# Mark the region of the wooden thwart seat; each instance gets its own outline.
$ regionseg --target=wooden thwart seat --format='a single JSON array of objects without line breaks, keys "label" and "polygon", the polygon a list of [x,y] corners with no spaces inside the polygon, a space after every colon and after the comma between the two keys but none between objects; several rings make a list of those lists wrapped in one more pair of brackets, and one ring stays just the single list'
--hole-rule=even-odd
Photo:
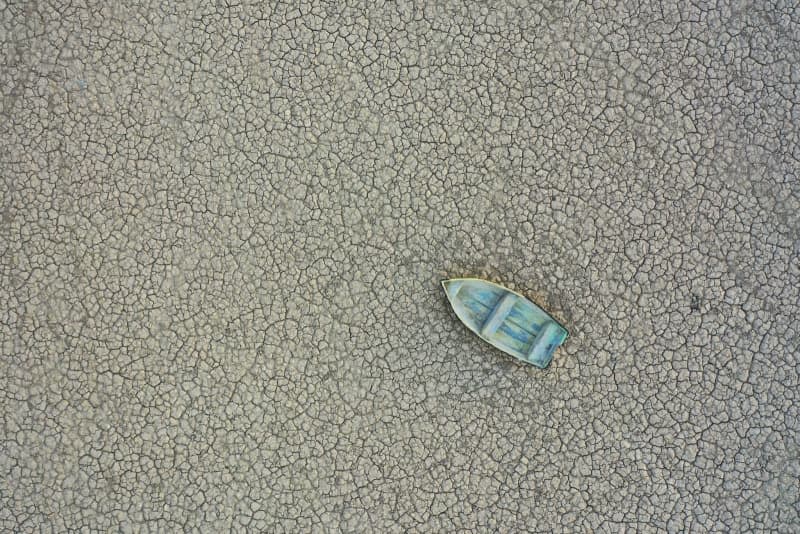
[{"label": "wooden thwart seat", "polygon": [[559,327],[554,321],[548,321],[541,329],[531,345],[527,355],[528,359],[540,359],[543,357],[549,356],[549,354],[546,350],[547,346],[552,343],[554,338],[558,332]]},{"label": "wooden thwart seat", "polygon": [[487,338],[492,336],[497,330],[506,318],[513,307],[517,300],[517,296],[512,293],[506,293],[499,301],[486,319],[481,329],[481,335]]}]

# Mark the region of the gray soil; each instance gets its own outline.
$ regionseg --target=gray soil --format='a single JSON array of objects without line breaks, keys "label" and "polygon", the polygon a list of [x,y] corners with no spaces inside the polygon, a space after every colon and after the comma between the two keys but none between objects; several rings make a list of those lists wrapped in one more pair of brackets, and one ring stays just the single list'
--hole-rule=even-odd
[{"label": "gray soil", "polygon": [[[77,2],[28,1],[0,7],[0,251],[0,531],[88,531],[447,532],[458,531],[799,531],[800,518],[800,11],[788,1],[687,3],[678,9],[635,2],[571,2],[568,8],[432,1],[426,8],[369,2],[360,6],[218,2],[102,2],[90,9]],[[569,328],[571,335],[545,372],[522,364],[487,345],[457,321],[438,282],[459,275],[496,280],[534,299]]]}]

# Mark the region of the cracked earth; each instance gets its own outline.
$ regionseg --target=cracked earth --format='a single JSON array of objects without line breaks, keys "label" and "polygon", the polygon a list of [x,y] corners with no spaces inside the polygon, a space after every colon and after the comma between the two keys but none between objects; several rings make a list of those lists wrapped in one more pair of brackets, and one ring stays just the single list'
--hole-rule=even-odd
[{"label": "cracked earth", "polygon": [[[430,5],[286,3],[100,3],[30,1],[0,6],[2,60],[0,282],[0,531],[343,531],[356,532],[543,531],[798,531],[800,527],[800,143],[800,13],[792,2],[700,2],[654,8],[645,1],[571,3],[567,8],[439,2]],[[523,365],[481,341],[456,320],[438,283],[442,278],[468,275],[492,279],[533,298],[568,326],[571,336],[545,372]]]}]

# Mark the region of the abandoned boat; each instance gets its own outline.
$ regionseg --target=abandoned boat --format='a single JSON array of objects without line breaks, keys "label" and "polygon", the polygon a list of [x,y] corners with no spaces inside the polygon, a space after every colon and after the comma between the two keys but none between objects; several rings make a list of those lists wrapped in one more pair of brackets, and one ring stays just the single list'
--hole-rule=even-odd
[{"label": "abandoned boat", "polygon": [[442,281],[442,285],[456,314],[465,325],[480,337],[497,348],[525,362],[540,368],[546,368],[552,359],[555,349],[564,342],[568,334],[566,329],[534,303],[513,291],[491,282],[473,278],[461,278]]}]

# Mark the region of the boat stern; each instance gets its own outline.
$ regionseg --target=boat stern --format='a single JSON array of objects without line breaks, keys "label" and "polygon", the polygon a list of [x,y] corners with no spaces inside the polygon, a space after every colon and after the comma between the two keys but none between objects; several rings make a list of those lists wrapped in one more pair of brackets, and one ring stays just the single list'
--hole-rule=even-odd
[{"label": "boat stern", "polygon": [[526,356],[527,361],[536,366],[542,368],[547,367],[551,361],[556,348],[562,344],[568,335],[566,330],[557,323],[551,320],[544,325],[532,343],[530,348]]}]

